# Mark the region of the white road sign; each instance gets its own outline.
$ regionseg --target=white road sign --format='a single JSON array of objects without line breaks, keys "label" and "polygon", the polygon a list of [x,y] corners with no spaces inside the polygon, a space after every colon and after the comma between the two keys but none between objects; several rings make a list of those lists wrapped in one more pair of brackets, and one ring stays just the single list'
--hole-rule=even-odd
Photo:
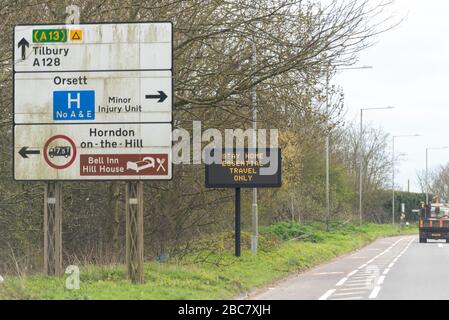
[{"label": "white road sign", "polygon": [[66,125],[19,125],[15,126],[14,158],[15,164],[15,180],[22,180],[170,180],[172,176],[171,142],[171,124],[115,124],[93,125],[82,124]]},{"label": "white road sign", "polygon": [[57,25],[26,25],[16,26],[14,34],[15,44],[14,59],[16,72],[49,71],[95,71],[118,70],[172,70],[172,24],[168,22],[163,23],[139,23],[105,24]]},{"label": "white road sign", "polygon": [[15,77],[15,120],[16,124],[37,123],[110,123],[172,122],[172,78],[171,71],[122,71],[120,72],[97,72],[31,73],[18,73]]},{"label": "white road sign", "polygon": [[172,176],[171,154],[172,108],[172,53],[173,31],[171,22],[144,23],[60,25],[19,25],[14,28],[14,175],[16,180],[169,180]]}]

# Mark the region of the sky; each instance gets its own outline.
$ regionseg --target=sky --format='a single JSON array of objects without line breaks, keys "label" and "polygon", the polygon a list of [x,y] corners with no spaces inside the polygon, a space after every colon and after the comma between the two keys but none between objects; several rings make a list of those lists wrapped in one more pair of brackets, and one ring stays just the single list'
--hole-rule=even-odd
[{"label": "sky", "polygon": [[[411,192],[421,192],[416,173],[425,171],[426,159],[426,148],[442,147],[449,146],[449,14],[449,1],[441,0],[397,0],[388,10],[388,14],[394,14],[397,19],[404,18],[403,22],[394,29],[378,36],[376,44],[361,53],[356,66],[370,65],[373,69],[340,71],[332,80],[333,84],[342,87],[345,93],[346,115],[347,120],[359,123],[360,108],[375,108],[392,106],[396,109],[364,112],[363,123],[376,127],[380,127],[392,136],[421,134],[421,137],[397,138],[395,144],[395,154],[400,156],[400,160],[396,164],[396,173],[395,184],[398,190],[407,191],[409,179]],[[449,162],[449,150],[429,150],[429,169],[434,169]]]}]

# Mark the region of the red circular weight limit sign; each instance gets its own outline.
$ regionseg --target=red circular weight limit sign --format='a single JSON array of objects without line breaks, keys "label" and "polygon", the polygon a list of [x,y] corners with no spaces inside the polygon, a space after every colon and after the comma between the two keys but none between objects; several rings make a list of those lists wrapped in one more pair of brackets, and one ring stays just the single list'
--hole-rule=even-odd
[{"label": "red circular weight limit sign", "polygon": [[[76,148],[74,141],[70,138],[64,135],[56,135],[48,140],[45,145],[44,148],[44,156],[45,160],[49,166],[53,168],[58,170],[62,170],[67,168],[69,167],[75,162],[77,153]],[[72,157],[70,161],[67,164],[59,166],[51,162],[49,158],[48,157],[48,148],[50,144],[54,141],[60,139],[65,140],[69,142],[73,150]]]}]

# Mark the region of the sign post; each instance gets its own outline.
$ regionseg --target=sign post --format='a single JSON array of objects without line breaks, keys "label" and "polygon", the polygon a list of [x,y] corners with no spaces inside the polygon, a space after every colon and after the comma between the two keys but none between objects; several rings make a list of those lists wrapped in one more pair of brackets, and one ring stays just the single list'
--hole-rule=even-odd
[{"label": "sign post", "polygon": [[235,256],[237,257],[241,257],[241,189],[236,187],[235,192]]},{"label": "sign post", "polygon": [[143,182],[128,181],[126,184],[126,261],[128,276],[133,282],[141,284],[144,283],[144,247],[143,212]]},{"label": "sign post", "polygon": [[[143,283],[143,186],[142,181],[167,181],[172,179],[172,152],[173,56],[173,28],[171,22],[144,23],[119,23],[39,25],[16,25],[14,31],[14,178],[18,181],[46,181],[49,194],[62,194],[60,181],[127,181],[127,250],[128,274],[133,282]],[[59,198],[49,195],[46,201],[46,218],[50,224],[55,219],[56,227],[61,223]],[[46,251],[53,250],[53,243],[62,243],[58,238],[59,226],[54,237],[46,239]],[[68,9],[73,21],[79,20],[74,6]],[[62,247],[55,253],[56,262]],[[48,226],[47,231],[55,228]]]},{"label": "sign post", "polygon": [[241,188],[280,188],[282,184],[281,175],[281,149],[222,149],[220,155],[216,154],[217,150],[213,149],[211,150],[206,150],[206,164],[205,168],[206,188],[230,188],[235,189],[235,257],[241,257]]},{"label": "sign post", "polygon": [[63,272],[62,261],[62,186],[60,182],[48,182],[45,189],[44,204],[44,271],[46,275],[60,276]]}]

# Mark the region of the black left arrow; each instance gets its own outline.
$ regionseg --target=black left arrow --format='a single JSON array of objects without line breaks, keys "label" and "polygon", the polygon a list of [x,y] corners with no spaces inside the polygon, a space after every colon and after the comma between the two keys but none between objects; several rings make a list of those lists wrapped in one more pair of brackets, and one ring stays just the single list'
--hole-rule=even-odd
[{"label": "black left arrow", "polygon": [[21,50],[22,56],[22,60],[25,60],[26,58],[26,47],[29,47],[29,42],[24,38],[22,38],[18,44],[18,48],[22,48],[22,52]]},{"label": "black left arrow", "polygon": [[39,155],[40,153],[40,151],[38,150],[28,150],[29,147],[23,147],[19,152],[19,153],[24,159],[28,158],[28,155]]}]

